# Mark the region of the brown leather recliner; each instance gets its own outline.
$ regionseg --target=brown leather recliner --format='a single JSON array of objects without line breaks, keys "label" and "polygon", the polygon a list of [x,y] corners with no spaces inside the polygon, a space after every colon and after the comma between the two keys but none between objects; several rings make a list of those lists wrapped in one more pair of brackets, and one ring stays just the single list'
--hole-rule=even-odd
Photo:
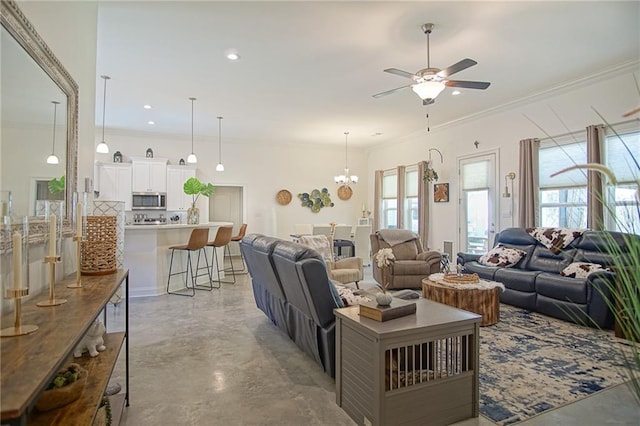
[{"label": "brown leather recliner", "polygon": [[386,278],[389,282],[387,289],[422,289],[422,279],[427,277],[431,274],[440,272],[441,253],[437,251],[425,251],[418,235],[408,230],[400,230],[384,229],[370,235],[372,254],[372,263],[373,277],[378,283],[383,284],[382,270],[376,265],[375,256],[380,248],[391,248],[396,259],[389,271],[386,272]]}]

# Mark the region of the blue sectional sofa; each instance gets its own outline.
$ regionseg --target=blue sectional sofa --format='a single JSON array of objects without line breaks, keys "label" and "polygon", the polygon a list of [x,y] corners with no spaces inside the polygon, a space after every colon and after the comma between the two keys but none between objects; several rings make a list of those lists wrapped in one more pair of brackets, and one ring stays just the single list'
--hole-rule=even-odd
[{"label": "blue sectional sofa", "polygon": [[335,322],[334,309],[342,307],[342,303],[329,279],[325,263],[321,255],[314,250],[299,244],[257,234],[252,234],[244,237],[239,244],[244,256],[251,279],[256,304],[276,326],[289,336],[299,348],[318,363],[330,377],[335,377]]},{"label": "blue sectional sofa", "polygon": [[[591,274],[586,278],[572,278],[560,275],[560,272],[570,264],[576,262],[586,262],[599,264],[607,267],[613,265],[613,259],[606,249],[605,232],[621,247],[622,256],[629,251],[624,245],[624,238],[637,238],[637,236],[605,231],[585,231],[559,253],[555,253],[543,245],[523,228],[507,228],[496,235],[494,246],[501,245],[522,250],[526,253],[519,262],[511,267],[486,266],[478,262],[480,255],[458,253],[458,263],[464,265],[464,271],[468,273],[476,273],[482,278],[503,283],[506,289],[499,297],[502,302],[577,323],[605,328],[613,328],[613,315],[607,302],[610,297],[609,284],[613,283],[615,275],[609,271],[599,271]],[[629,267],[639,267],[637,264]]]}]

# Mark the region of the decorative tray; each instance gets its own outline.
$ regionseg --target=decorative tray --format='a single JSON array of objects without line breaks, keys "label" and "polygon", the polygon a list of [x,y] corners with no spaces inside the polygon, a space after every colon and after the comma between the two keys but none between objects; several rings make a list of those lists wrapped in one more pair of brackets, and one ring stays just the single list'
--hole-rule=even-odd
[{"label": "decorative tray", "polygon": [[458,284],[468,284],[479,283],[479,277],[477,273],[469,274],[461,274],[459,275],[455,273],[445,274],[443,278],[443,282]]}]

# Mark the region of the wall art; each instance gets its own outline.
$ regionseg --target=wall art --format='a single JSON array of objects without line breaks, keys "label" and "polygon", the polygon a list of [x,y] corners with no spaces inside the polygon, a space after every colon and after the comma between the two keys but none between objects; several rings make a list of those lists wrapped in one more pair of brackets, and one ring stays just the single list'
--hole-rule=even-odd
[{"label": "wall art", "polygon": [[312,193],[299,193],[298,197],[301,201],[301,206],[310,208],[313,213],[317,213],[324,207],[332,207],[335,205],[331,200],[330,195],[327,188],[323,188],[322,190],[315,189],[310,192]]},{"label": "wall art", "polygon": [[449,183],[440,183],[438,184],[434,184],[434,202],[449,202]]}]

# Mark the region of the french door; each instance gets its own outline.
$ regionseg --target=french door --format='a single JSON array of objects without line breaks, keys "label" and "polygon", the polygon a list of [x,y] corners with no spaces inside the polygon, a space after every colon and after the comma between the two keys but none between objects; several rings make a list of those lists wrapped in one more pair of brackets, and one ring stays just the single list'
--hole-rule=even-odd
[{"label": "french door", "polygon": [[492,245],[495,233],[498,203],[497,196],[496,171],[498,151],[458,158],[459,190],[459,243],[460,251],[477,254],[486,253]]}]

